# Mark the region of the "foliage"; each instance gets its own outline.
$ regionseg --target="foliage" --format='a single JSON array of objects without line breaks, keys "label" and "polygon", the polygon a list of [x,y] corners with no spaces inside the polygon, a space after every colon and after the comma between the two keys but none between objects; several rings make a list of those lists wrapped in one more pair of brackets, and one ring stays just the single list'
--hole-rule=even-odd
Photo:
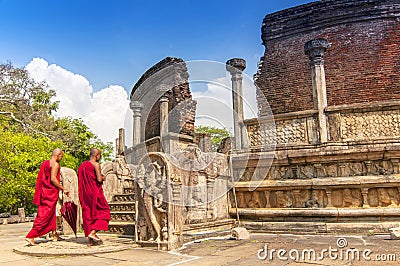
[{"label": "foliage", "polygon": [[[89,130],[89,128],[85,125],[81,119],[76,119],[69,117],[64,117],[66,118],[61,118],[56,121],[56,130],[55,135],[64,143],[63,149],[65,152],[70,154],[77,159],[77,167],[81,163],[89,158],[89,152],[91,148],[99,148],[102,152],[103,161],[111,159],[113,148],[111,143],[106,144],[99,140],[97,136]],[[72,168],[76,170],[76,167]]]},{"label": "foliage", "polygon": [[31,79],[27,71],[23,69],[15,68],[9,63],[0,65],[0,121],[6,130],[17,132],[22,132],[37,135],[45,135],[49,136],[49,132],[54,124],[54,118],[50,114],[58,108],[58,102],[52,102],[51,98],[55,96],[54,90],[49,90],[47,83],[38,83]]},{"label": "foliage", "polygon": [[9,63],[0,65],[0,144],[2,148],[0,152],[0,212],[8,212],[15,213],[18,207],[24,207],[27,212],[32,212],[35,208],[31,203],[36,182],[37,174],[41,164],[45,160],[50,159],[52,151],[58,147],[64,150],[65,154],[60,165],[76,170],[81,162],[88,159],[90,148],[95,147],[101,149],[104,159],[110,159],[112,152],[112,145],[101,142],[80,119],[66,118],[55,118],[52,113],[57,110],[59,104],[51,99],[56,95],[54,91],[49,89],[46,83],[39,83],[30,78],[27,70],[15,68]]},{"label": "foliage", "polygon": [[[32,200],[38,170],[42,162],[50,157],[52,150],[60,146],[60,143],[54,142],[45,137],[33,137],[23,133],[14,133],[10,131],[6,131],[0,130],[0,145],[3,147],[0,150],[0,210],[16,213],[18,207],[24,207],[28,212],[32,211],[34,207],[30,204]],[[71,158],[66,157],[63,162],[70,165]]]},{"label": "foliage", "polygon": [[209,134],[211,139],[211,143],[212,151],[216,151],[218,147],[222,140],[223,139],[230,136],[228,131],[226,129],[216,128],[218,127],[204,126],[196,126],[195,128],[195,132],[198,133]]}]

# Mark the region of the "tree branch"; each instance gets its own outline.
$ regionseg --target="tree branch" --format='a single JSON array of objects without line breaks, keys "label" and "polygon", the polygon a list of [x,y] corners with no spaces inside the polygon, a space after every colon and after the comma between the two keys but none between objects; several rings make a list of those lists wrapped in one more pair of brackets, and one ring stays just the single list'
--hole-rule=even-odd
[{"label": "tree branch", "polygon": [[36,133],[50,138],[51,136],[51,135],[34,129],[28,124],[25,123],[21,120],[15,117],[15,115],[11,112],[1,112],[0,110],[0,115],[9,115],[12,119],[13,120],[18,123],[22,125],[23,127],[24,128],[32,131]]}]

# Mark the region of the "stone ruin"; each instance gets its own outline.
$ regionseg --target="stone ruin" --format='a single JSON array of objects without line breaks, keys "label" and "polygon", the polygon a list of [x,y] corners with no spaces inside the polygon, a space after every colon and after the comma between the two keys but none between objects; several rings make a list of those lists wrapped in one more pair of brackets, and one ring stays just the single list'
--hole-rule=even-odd
[{"label": "stone ruin", "polygon": [[[314,2],[267,15],[263,20],[262,35],[265,52],[259,63],[259,68],[253,79],[260,89],[258,96],[259,118],[244,121],[248,133],[249,145],[252,154],[260,153],[273,158],[271,167],[263,171],[262,181],[255,190],[248,189],[253,177],[258,175],[262,167],[244,166],[241,162],[241,154],[233,154],[233,173],[241,176],[235,187],[238,199],[238,209],[230,208],[230,214],[239,213],[243,225],[250,229],[267,231],[284,232],[288,231],[311,232],[387,232],[389,227],[399,227],[400,137],[400,73],[398,68],[400,61],[400,4],[395,0],[371,1],[344,1],[331,0]],[[250,159],[249,165],[255,164],[257,159]],[[272,110],[273,115],[269,114],[267,106]],[[266,96],[267,104],[261,96]]]},{"label": "stone ruin", "polygon": [[[243,59],[235,58],[227,61],[227,70],[232,74],[234,137],[223,142],[217,154],[205,149],[204,136],[195,136],[194,125],[196,103],[191,96],[186,65],[182,59],[168,57],[156,64],[143,75],[133,88],[130,106],[133,112],[133,146],[125,148],[123,129],[117,141],[119,158],[108,166],[115,174],[105,186],[107,198],[111,200],[113,222],[110,231],[133,236],[140,245],[176,249],[199,232],[219,228],[230,229],[240,217],[240,225],[254,231],[279,232],[387,232],[390,227],[399,227],[400,181],[400,105],[399,100],[400,6],[395,0],[374,1],[331,0],[315,2],[267,15],[263,21],[262,36],[266,49],[254,78],[257,87],[259,118],[244,119],[241,82],[246,63]],[[366,32],[373,33],[372,41],[365,37]]]},{"label": "stone ruin", "polygon": [[[209,136],[202,134],[194,134],[194,122],[196,102],[192,100],[188,82],[188,74],[185,62],[177,58],[166,58],[147,71],[134,87],[131,96],[131,107],[133,111],[133,146],[121,151],[127,163],[132,165],[135,182],[134,190],[135,196],[135,236],[136,242],[142,245],[154,245],[166,249],[174,249],[181,246],[185,238],[196,237],[191,232],[220,228],[231,229],[234,220],[229,218],[227,194],[230,174],[227,155],[223,154],[210,152]],[[119,137],[118,147],[126,147]]]}]

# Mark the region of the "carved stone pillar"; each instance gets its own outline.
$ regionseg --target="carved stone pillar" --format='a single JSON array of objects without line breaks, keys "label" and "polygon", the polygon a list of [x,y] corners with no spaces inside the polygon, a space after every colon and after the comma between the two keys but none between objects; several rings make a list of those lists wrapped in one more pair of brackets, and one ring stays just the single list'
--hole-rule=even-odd
[{"label": "carved stone pillar", "polygon": [[314,107],[318,112],[318,127],[319,139],[321,143],[325,143],[328,139],[327,120],[325,113],[325,108],[327,107],[326,84],[325,80],[324,63],[323,57],[324,53],[329,46],[329,45],[326,39],[314,39],[306,42],[304,48],[305,54],[309,56],[310,61],[312,81],[313,93]]},{"label": "carved stone pillar", "polygon": [[361,191],[363,198],[363,207],[370,207],[368,201],[368,188],[362,188]]},{"label": "carved stone pillar", "polygon": [[119,131],[118,145],[117,154],[118,155],[123,153],[125,149],[125,133],[123,128],[120,128]]},{"label": "carved stone pillar", "polygon": [[393,173],[395,174],[399,174],[400,172],[400,160],[398,159],[391,159],[391,161],[393,165]]},{"label": "carved stone pillar", "polygon": [[294,198],[294,207],[299,208],[303,207],[302,206],[301,191],[302,190],[297,189],[293,190],[292,189],[292,193]]},{"label": "carved stone pillar", "polygon": [[367,170],[367,175],[371,175],[372,173],[372,161],[365,161],[365,165]]},{"label": "carved stone pillar", "polygon": [[326,191],[327,199],[327,206],[325,207],[333,207],[332,202],[332,191],[333,190],[329,189],[324,190]]},{"label": "carved stone pillar", "polygon": [[119,151],[119,138],[116,138],[115,141],[115,149],[116,155],[115,153],[116,156],[120,154],[118,153]]},{"label": "carved stone pillar", "polygon": [[[397,187],[398,193],[400,196],[400,187]],[[398,206],[400,206],[400,202],[399,200]]]},{"label": "carved stone pillar", "polygon": [[182,246],[183,242],[183,230],[182,205],[182,195],[181,197],[182,189],[182,184],[174,182],[170,184],[170,194],[172,198],[168,207],[168,249],[173,250],[178,248]]},{"label": "carved stone pillar", "polygon": [[207,182],[207,207],[206,214],[208,222],[213,220],[215,215],[214,211],[215,207],[214,194],[214,189],[215,179],[208,179]]},{"label": "carved stone pillar", "polygon": [[234,58],[226,61],[226,68],[228,72],[232,75],[231,82],[232,80],[232,94],[234,117],[234,148],[237,150],[246,149],[249,147],[248,143],[248,139],[245,126],[243,122],[244,118],[243,105],[242,78],[242,73],[246,66],[246,60],[239,58]]},{"label": "carved stone pillar", "polygon": [[314,164],[314,165],[316,169],[317,174],[317,178],[326,177],[326,171],[323,165],[319,163],[318,164]]},{"label": "carved stone pillar", "polygon": [[143,105],[141,102],[137,101],[131,101],[130,106],[133,112],[133,145],[131,146],[134,146],[140,143],[141,141],[141,111],[143,107]]},{"label": "carved stone pillar", "polygon": [[160,98],[159,103],[160,101],[160,136],[162,136],[169,132],[168,119],[168,106],[169,100],[167,96],[165,95],[164,95]]}]

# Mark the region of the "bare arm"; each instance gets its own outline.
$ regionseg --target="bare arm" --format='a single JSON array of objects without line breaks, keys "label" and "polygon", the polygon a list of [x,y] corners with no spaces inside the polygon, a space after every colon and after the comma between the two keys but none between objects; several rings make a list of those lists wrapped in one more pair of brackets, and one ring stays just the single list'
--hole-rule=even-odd
[{"label": "bare arm", "polygon": [[57,175],[60,168],[60,167],[59,163],[55,162],[51,162],[51,183],[59,189],[64,191],[64,189],[63,187],[57,179]]},{"label": "bare arm", "polygon": [[60,168],[60,167],[59,163],[55,162],[51,162],[51,177],[50,179],[51,183],[59,189],[63,191],[67,196],[69,195],[69,191],[66,191],[64,188],[57,179],[57,175]]},{"label": "bare arm", "polygon": [[96,176],[97,181],[101,183],[106,179],[106,176],[102,175],[101,171],[100,164],[96,162],[95,164],[94,162],[94,165]]}]

